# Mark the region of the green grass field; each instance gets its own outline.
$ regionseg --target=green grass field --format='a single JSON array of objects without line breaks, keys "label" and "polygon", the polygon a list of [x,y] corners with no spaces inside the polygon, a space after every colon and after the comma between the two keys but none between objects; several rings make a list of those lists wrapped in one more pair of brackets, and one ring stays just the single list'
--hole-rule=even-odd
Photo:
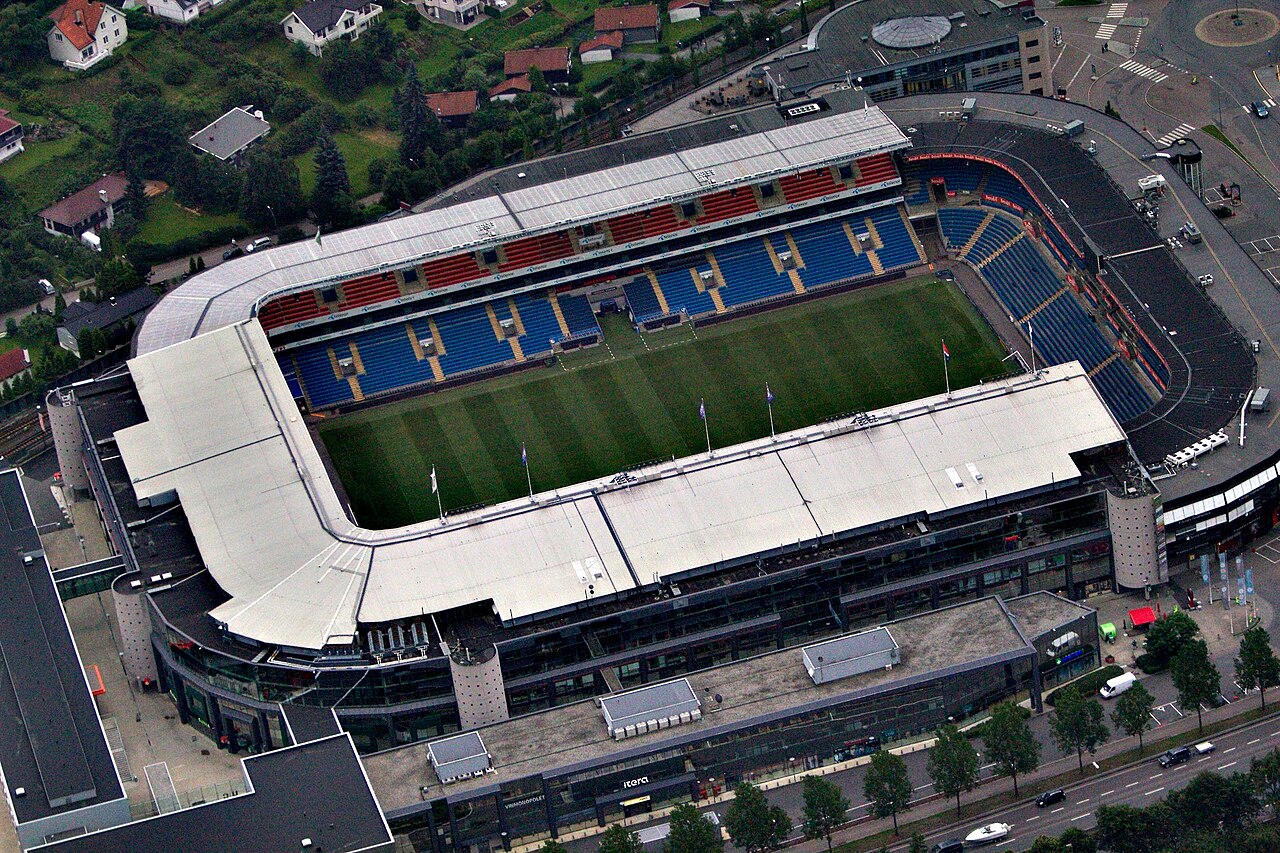
[{"label": "green grass field", "polygon": [[698,405],[705,398],[712,443],[719,448],[769,434],[765,382],[775,395],[774,416],[778,432],[803,427],[842,413],[877,408],[943,391],[942,339],[948,341],[952,387],[966,386],[1003,372],[1003,348],[964,297],[951,286],[929,279],[915,279],[834,296],[692,331],[687,325],[649,335],[637,335],[622,317],[604,317],[605,345],[571,355],[552,368],[530,370],[341,417],[323,424],[319,429],[360,523],[377,529],[397,526],[435,516],[436,502],[430,491],[429,473],[435,466],[445,509],[502,501],[528,493],[519,450],[526,443],[534,490],[546,490],[610,474],[651,460],[706,452]]}]

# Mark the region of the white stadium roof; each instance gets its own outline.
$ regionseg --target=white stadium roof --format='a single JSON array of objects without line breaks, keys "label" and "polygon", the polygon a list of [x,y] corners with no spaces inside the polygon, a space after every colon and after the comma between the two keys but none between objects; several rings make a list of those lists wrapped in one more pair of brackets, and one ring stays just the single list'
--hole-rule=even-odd
[{"label": "white stadium roof", "polygon": [[189,520],[202,560],[230,600],[211,613],[235,635],[285,647],[318,649],[331,637],[354,634],[358,621],[372,624],[489,600],[505,621],[570,607],[590,595],[608,595],[702,566],[839,532],[860,530],[919,513],[945,512],[1079,478],[1069,454],[1125,440],[1124,434],[1077,363],[877,411],[870,427],[833,422],[642,470],[632,485],[591,482],[453,517],[380,532],[359,528],[349,520],[294,404],[259,323],[232,324],[178,345],[141,355],[128,363],[149,421],[115,434],[139,500],[163,500],[175,492]]},{"label": "white stadium roof", "polygon": [[383,270],[403,268],[431,257],[582,222],[593,221],[671,200],[789,172],[905,147],[909,141],[879,108],[872,106],[680,151],[463,202],[453,206],[352,229],[259,252],[216,266],[185,282],[162,300],[145,319],[137,338],[137,352],[144,354],[252,317],[261,301],[277,294]]}]

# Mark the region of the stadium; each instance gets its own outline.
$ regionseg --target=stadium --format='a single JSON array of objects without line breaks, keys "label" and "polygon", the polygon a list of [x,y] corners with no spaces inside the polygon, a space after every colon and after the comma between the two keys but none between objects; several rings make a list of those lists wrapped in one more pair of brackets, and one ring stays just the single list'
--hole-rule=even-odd
[{"label": "stadium", "polygon": [[[820,97],[765,107],[498,170],[420,213],[257,253],[203,272],[167,295],[144,321],[128,369],[51,394],[48,410],[65,481],[94,495],[120,559],[111,578],[130,675],[170,693],[182,719],[233,751],[286,745],[281,705],[329,707],[364,754],[557,710],[891,621],[991,607],[1019,664],[972,658],[995,674],[976,696],[959,686],[912,723],[880,720],[880,734],[919,730],[1018,690],[1031,692],[1097,664],[1096,649],[1060,662],[1024,650],[1044,638],[1009,613],[1023,596],[1158,584],[1213,543],[1274,524],[1278,442],[1262,432],[1242,459],[1213,450],[1260,380],[1249,344],[1128,200],[1137,176],[1167,171],[1173,196],[1187,189],[1141,137],[1089,152],[1061,132],[1082,108],[1019,95],[985,94],[961,113],[955,95],[910,97],[882,108],[844,87]],[[460,831],[447,793],[404,776],[402,818]],[[1042,630],[1082,616],[1063,604]],[[1230,240],[1206,215],[1206,240]]]}]

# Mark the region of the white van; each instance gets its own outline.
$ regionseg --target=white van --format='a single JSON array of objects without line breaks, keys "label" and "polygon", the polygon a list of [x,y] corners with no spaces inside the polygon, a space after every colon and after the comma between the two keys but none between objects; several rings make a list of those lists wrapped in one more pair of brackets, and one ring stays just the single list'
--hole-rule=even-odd
[{"label": "white van", "polygon": [[1099,695],[1105,699],[1114,698],[1129,689],[1136,682],[1136,678],[1133,673],[1125,673],[1108,680],[1105,684],[1099,691]]}]

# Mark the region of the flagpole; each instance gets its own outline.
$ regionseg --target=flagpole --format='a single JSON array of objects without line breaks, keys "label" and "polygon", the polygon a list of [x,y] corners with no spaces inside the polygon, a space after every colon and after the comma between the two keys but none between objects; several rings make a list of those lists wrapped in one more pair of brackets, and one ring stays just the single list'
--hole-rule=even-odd
[{"label": "flagpole", "polygon": [[776,439],[773,414],[772,409],[772,395],[766,384],[766,395],[770,427],[771,439]]},{"label": "flagpole", "polygon": [[700,401],[700,412],[704,425],[704,431],[706,438],[708,456],[712,455],[712,449],[709,434],[709,424],[706,416],[705,407],[705,400]]},{"label": "flagpole", "polygon": [[945,340],[943,340],[944,375],[946,390],[946,396],[950,397],[951,394],[949,380],[949,360],[945,345]]},{"label": "flagpole", "polygon": [[1029,320],[1028,322],[1029,343],[1031,358],[1031,370],[1033,377],[1036,373],[1034,341],[1034,330],[1033,325]]},{"label": "flagpole", "polygon": [[431,483],[433,492],[436,494],[438,506],[438,517],[443,522],[442,498],[438,486],[435,467],[433,466],[431,474]]},{"label": "flagpole", "polygon": [[523,442],[522,445],[522,463],[525,468],[530,500],[533,500],[533,490],[531,480],[531,475],[527,458],[527,451]]}]

